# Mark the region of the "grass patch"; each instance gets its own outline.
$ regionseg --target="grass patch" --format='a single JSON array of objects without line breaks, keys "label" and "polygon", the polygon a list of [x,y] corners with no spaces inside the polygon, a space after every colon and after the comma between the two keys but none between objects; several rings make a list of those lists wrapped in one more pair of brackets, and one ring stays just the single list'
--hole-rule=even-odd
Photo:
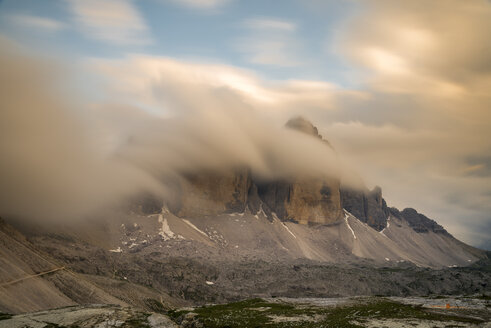
[{"label": "grass patch", "polygon": [[[363,300],[356,304],[351,304],[332,307],[321,307],[280,303],[270,303],[261,299],[254,299],[233,303],[200,307],[192,311],[186,310],[169,311],[168,315],[179,324],[183,321],[188,313],[194,313],[196,321],[200,322],[205,328],[241,328],[270,327],[274,328],[287,327],[312,328],[317,327],[363,327],[354,323],[356,321],[361,323],[368,319],[413,319],[439,321],[452,321],[468,323],[481,323],[482,321],[475,319],[435,313],[427,311],[420,306],[407,305],[381,298]],[[282,322],[275,322],[273,318],[282,318]]]},{"label": "grass patch", "polygon": [[134,328],[150,328],[150,326],[147,319],[148,318],[150,314],[144,313],[138,313],[138,314],[130,318],[125,321],[123,327]]},{"label": "grass patch", "polygon": [[491,301],[491,295],[482,294],[482,295],[475,297],[475,298],[483,300]]}]

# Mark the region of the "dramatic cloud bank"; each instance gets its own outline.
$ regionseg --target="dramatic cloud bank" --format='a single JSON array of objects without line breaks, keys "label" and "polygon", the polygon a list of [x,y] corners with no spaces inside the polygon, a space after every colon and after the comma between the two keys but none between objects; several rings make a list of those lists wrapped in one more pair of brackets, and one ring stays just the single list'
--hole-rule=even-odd
[{"label": "dramatic cloud bank", "polygon": [[[166,108],[160,113],[152,113],[124,103],[95,105],[88,110],[78,95],[65,94],[59,84],[68,82],[59,78],[63,71],[57,67],[28,58],[11,49],[16,47],[3,40],[0,49],[1,84],[0,148],[1,152],[0,169],[0,214],[38,219],[71,219],[83,217],[142,192],[150,192],[165,197],[171,191],[165,182],[183,173],[248,166],[257,174],[269,177],[289,177],[300,173],[317,176],[338,175],[338,159],[336,154],[320,140],[270,123],[247,104],[238,92],[220,85],[211,76],[202,76],[191,66],[170,65],[173,74],[164,74],[149,85],[151,94],[136,90],[142,97],[153,97],[155,109]],[[232,73],[223,75],[236,81]],[[203,78],[212,78],[205,84]],[[238,83],[247,90],[246,84]]]},{"label": "dramatic cloud bank", "polygon": [[491,40],[488,35],[491,28],[491,6],[489,1],[369,1],[360,13],[347,22],[338,37],[338,52],[367,72],[359,78],[363,81],[361,90],[366,96],[360,101],[345,100],[335,113],[330,112],[321,124],[339,150],[354,161],[364,164],[357,166],[370,183],[381,184],[390,203],[401,207],[413,206],[436,219],[459,237],[474,245],[482,245],[489,241],[491,221],[491,110]]},{"label": "dramatic cloud bank", "polygon": [[[457,237],[473,245],[491,248],[491,89],[491,3],[485,0],[386,1],[382,0],[350,2],[354,8],[350,17],[334,17],[346,8],[329,1],[304,1],[305,7],[286,6],[271,12],[260,6],[258,11],[244,11],[237,1],[160,0],[159,6],[187,20],[185,25],[165,21],[148,13],[159,8],[132,1],[108,1],[102,7],[93,1],[66,0],[66,4],[73,16],[73,22],[18,12],[11,19],[15,26],[34,26],[52,37],[73,31],[82,31],[84,41],[96,40],[98,46],[107,45],[126,50],[115,55],[104,51],[81,55],[85,65],[83,75],[102,83],[94,87],[104,100],[88,105],[76,96],[66,97],[53,82],[52,67],[37,64],[28,58],[13,59],[8,45],[2,44],[2,63],[1,164],[2,207],[17,215],[69,216],[71,208],[80,215],[143,190],[166,195],[165,177],[200,168],[219,168],[245,164],[264,175],[286,175],[301,171],[330,175],[339,171],[338,156],[320,147],[316,141],[282,127],[290,117],[301,115],[312,121],[343,158],[342,167],[354,168],[369,186],[380,185],[389,204],[400,208],[413,207],[439,222]],[[314,76],[327,67],[337,75],[331,79],[310,80],[302,79],[272,80],[270,76]],[[221,62],[260,68],[260,73],[229,65]],[[348,76],[345,88],[333,82],[339,76]],[[324,36],[326,53],[313,46]],[[204,24],[210,24],[210,29],[196,35]],[[311,7],[310,16],[299,10]],[[68,186],[77,186],[72,192],[64,192]],[[331,66],[318,64],[335,59]]]}]

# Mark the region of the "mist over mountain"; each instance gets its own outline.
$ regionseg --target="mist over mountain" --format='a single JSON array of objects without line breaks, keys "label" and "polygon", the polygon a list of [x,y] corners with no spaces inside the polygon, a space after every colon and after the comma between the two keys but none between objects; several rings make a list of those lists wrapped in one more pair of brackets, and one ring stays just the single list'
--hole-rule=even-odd
[{"label": "mist over mountain", "polygon": [[264,118],[243,108],[225,108],[220,104],[213,108],[205,107],[190,108],[184,113],[177,112],[172,117],[163,118],[123,105],[104,106],[93,109],[82,108],[83,102],[74,102],[78,97],[61,94],[56,85],[62,81],[51,75],[50,64],[19,55],[7,41],[3,41],[2,54],[3,83],[2,112],[2,195],[1,214],[35,219],[57,219],[68,220],[79,218],[103,207],[116,205],[141,192],[148,192],[170,198],[174,181],[185,175],[207,171],[225,171],[244,166],[262,179],[283,178],[298,175],[317,177],[338,177],[342,166],[338,155],[320,140],[271,124]]},{"label": "mist over mountain", "polygon": [[469,326],[488,323],[491,279],[491,214],[490,41],[491,4],[486,0],[384,1],[284,1],[281,5],[260,1],[221,0],[201,1],[70,0],[42,2],[0,0],[0,327],[189,327],[330,326],[358,325],[385,326]]}]

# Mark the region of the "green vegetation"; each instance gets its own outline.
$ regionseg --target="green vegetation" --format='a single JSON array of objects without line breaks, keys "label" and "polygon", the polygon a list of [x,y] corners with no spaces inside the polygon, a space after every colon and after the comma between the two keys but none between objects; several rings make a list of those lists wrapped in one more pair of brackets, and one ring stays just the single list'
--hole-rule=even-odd
[{"label": "green vegetation", "polygon": [[312,328],[317,327],[363,327],[355,323],[362,323],[368,319],[410,319],[445,321],[452,321],[470,323],[482,323],[480,320],[436,313],[427,311],[420,306],[405,305],[382,298],[367,300],[361,300],[356,304],[349,304],[332,307],[319,307],[307,305],[296,305],[284,303],[271,303],[261,299],[254,299],[227,304],[206,306],[198,308],[192,311],[188,310],[175,310],[168,313],[171,318],[179,323],[185,320],[197,320],[206,328],[238,328],[271,327],[275,328],[286,327]]},{"label": "green vegetation", "polygon": [[137,314],[133,316],[125,321],[123,327],[134,328],[150,328],[150,326],[147,319],[148,318],[150,314],[146,313],[137,313]]}]

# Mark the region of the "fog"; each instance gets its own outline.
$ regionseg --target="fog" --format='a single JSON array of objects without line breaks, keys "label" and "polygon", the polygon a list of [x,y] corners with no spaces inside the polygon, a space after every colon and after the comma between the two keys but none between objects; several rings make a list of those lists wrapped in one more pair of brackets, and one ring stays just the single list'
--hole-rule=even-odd
[{"label": "fog", "polygon": [[269,178],[284,178],[298,175],[323,176],[339,176],[340,159],[334,151],[319,139],[284,127],[284,122],[274,123],[246,104],[237,93],[225,88],[186,85],[181,81],[163,82],[153,90],[167,107],[157,114],[123,102],[91,103],[76,92],[76,86],[66,86],[74,81],[67,75],[70,71],[49,61],[31,58],[10,41],[2,39],[0,61],[1,108],[0,121],[0,201],[1,215],[42,220],[71,220],[86,217],[110,206],[116,206],[143,192],[149,192],[164,198],[172,192],[165,181],[185,173],[194,173],[206,170],[228,170],[240,167],[249,167],[257,175]]},{"label": "fog", "polygon": [[[35,15],[5,14],[25,28],[23,38],[8,29],[1,32],[28,48],[21,55],[12,42],[2,40],[1,151],[1,208],[10,215],[61,218],[82,217],[101,208],[114,205],[144,190],[166,197],[169,188],[165,181],[188,170],[214,169],[221,170],[242,165],[251,166],[258,175],[273,177],[303,174],[352,176],[357,171],[369,187],[380,185],[389,206],[412,207],[437,221],[456,237],[468,243],[489,248],[491,197],[491,97],[490,41],[491,5],[485,0],[384,1],[350,1],[354,8],[338,14],[331,1],[304,1],[306,10],[291,18],[281,7],[272,18],[242,12],[233,20],[227,15],[195,16],[196,12],[181,11],[182,23],[146,15],[144,3],[116,2],[111,6],[98,6],[93,2],[70,2],[68,16],[51,17],[49,28]],[[316,139],[283,128],[287,119],[300,115],[312,121],[335,149],[335,154]],[[39,51],[44,47],[57,64],[39,60]],[[215,27],[232,33],[220,41]],[[204,28],[200,18],[213,17],[213,24]],[[320,30],[306,22],[321,18]],[[171,43],[179,34],[189,37]],[[188,33],[193,28],[205,34]],[[233,5],[222,13],[237,10]],[[162,8],[150,2],[156,11]]]}]

